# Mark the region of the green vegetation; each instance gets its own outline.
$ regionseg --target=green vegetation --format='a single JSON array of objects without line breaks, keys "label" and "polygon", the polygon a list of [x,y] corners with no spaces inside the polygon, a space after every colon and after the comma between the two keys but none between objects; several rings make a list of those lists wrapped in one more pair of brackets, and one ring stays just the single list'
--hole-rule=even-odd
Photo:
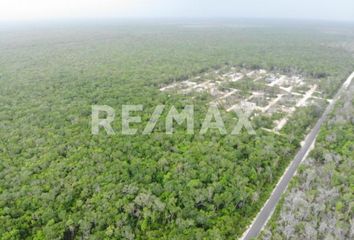
[{"label": "green vegetation", "polygon": [[229,82],[225,84],[224,83],[224,87],[229,88],[234,88],[240,90],[243,95],[245,95],[251,91],[258,91],[260,90],[265,91],[271,95],[269,96],[273,96],[276,95],[276,90],[271,87],[269,87],[263,82],[257,81],[259,82],[254,82],[253,79],[246,77],[245,78],[236,82]]},{"label": "green vegetation", "polygon": [[[187,135],[184,126],[177,127],[175,135],[165,135],[162,120],[152,135],[120,136],[108,136],[103,132],[96,137],[91,134],[91,105],[96,104],[113,106],[117,111],[117,119],[121,119],[120,107],[125,104],[144,104],[143,122],[147,122],[156,105],[165,104],[168,108],[173,105],[180,109],[189,103],[197,106],[195,119],[202,121],[206,112],[208,100],[206,96],[194,98],[160,92],[158,87],[226,64],[300,73],[310,76],[317,76],[321,89],[330,97],[353,68],[354,62],[351,52],[330,46],[340,40],[341,36],[327,34],[325,26],[284,27],[267,24],[252,28],[239,28],[230,23],[218,26],[189,27],[182,24],[154,24],[102,23],[93,28],[86,25],[2,31],[0,37],[0,239],[223,239],[233,239],[241,234],[267,198],[277,180],[295,153],[308,128],[319,115],[306,108],[300,109],[284,130],[285,135],[276,135],[257,128],[257,135],[251,136],[244,132],[238,136],[224,136],[210,132],[206,135]],[[229,130],[236,122],[232,113],[223,113]],[[268,119],[263,123],[259,119],[256,126],[267,125]],[[113,127],[119,130],[120,124],[118,120]],[[347,208],[338,204],[339,212]],[[339,31],[346,26],[337,26]],[[339,174],[337,182],[343,178]]]},{"label": "green vegetation", "polygon": [[352,229],[354,189],[354,184],[353,179],[354,173],[353,169],[354,149],[353,101],[354,83],[338,104],[326,123],[322,128],[314,150],[310,154],[310,155],[300,167],[297,175],[283,198],[270,222],[262,234],[259,239],[299,239],[303,238],[310,239],[351,239],[354,237]]}]

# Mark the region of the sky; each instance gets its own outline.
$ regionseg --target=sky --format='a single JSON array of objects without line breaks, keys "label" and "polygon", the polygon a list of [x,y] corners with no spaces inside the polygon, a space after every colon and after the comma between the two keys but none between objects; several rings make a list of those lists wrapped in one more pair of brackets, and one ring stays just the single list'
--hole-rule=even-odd
[{"label": "sky", "polygon": [[17,21],[40,20],[77,19],[134,18],[269,18],[274,19],[278,18],[303,19],[318,19],[336,21],[349,21],[354,22],[354,0],[0,0],[0,21]]}]

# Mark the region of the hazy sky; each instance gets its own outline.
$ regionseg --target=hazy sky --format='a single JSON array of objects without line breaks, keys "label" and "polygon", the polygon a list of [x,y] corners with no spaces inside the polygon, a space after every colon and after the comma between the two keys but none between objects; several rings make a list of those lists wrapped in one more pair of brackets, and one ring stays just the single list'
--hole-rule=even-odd
[{"label": "hazy sky", "polygon": [[164,17],[181,18],[185,17],[210,18],[216,17],[235,18],[285,18],[308,19],[316,19],[354,21],[354,0],[0,0],[0,21],[17,20],[26,20],[82,18],[116,18],[137,17],[141,18],[148,17],[159,18]]}]

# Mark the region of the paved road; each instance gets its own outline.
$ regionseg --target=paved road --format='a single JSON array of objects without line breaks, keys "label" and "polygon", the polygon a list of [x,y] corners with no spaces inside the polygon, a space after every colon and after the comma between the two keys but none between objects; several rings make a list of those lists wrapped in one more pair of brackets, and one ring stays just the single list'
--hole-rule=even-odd
[{"label": "paved road", "polygon": [[291,179],[295,173],[298,167],[301,162],[306,156],[314,142],[320,130],[321,126],[326,119],[327,115],[332,111],[336,102],[341,95],[343,91],[347,90],[347,89],[351,82],[354,77],[354,71],[342,86],[335,96],[333,100],[327,107],[323,114],[309,134],[306,139],[304,144],[297,154],[284,174],[273,191],[270,197],[259,213],[251,225],[241,238],[243,240],[248,240],[258,236],[258,235],[267,222],[269,218],[272,214],[282,194],[286,189]]}]

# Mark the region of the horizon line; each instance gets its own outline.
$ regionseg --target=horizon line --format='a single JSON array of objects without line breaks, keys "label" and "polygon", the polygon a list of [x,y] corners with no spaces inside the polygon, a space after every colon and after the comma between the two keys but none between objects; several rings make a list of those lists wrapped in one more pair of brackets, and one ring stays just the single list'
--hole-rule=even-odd
[{"label": "horizon line", "polygon": [[165,16],[157,17],[146,16],[142,17],[87,17],[69,18],[65,17],[53,18],[22,19],[0,19],[0,24],[8,24],[37,23],[41,23],[80,22],[90,22],[94,21],[101,22],[124,21],[140,21],[144,20],[151,21],[165,20],[176,21],[211,21],[238,21],[242,20],[249,21],[255,20],[276,21],[282,21],[305,22],[315,22],[338,23],[354,23],[354,20],[316,18],[305,18],[283,17],[233,17],[229,16],[225,17],[224,16],[216,17],[175,17]]}]

